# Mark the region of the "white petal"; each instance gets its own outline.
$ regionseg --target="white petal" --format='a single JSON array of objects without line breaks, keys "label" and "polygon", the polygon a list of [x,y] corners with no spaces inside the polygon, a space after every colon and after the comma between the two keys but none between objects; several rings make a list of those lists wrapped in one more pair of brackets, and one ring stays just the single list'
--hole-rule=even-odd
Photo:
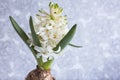
[{"label": "white petal", "polygon": [[37,53],[36,57],[38,58],[43,55],[41,53]]},{"label": "white petal", "polygon": [[43,48],[41,47],[35,46],[34,49],[39,52],[42,52],[43,50]]}]

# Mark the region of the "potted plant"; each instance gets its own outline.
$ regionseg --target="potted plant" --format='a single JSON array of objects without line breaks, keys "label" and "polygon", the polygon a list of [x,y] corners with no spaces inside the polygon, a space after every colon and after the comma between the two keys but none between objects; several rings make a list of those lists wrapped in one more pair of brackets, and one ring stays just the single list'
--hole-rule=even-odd
[{"label": "potted plant", "polygon": [[66,16],[62,14],[63,10],[57,3],[54,3],[50,2],[49,5],[50,11],[49,13],[43,10],[44,9],[39,10],[39,15],[38,13],[34,19],[32,19],[31,15],[29,21],[31,33],[29,33],[29,37],[23,30],[11,16],[9,17],[12,24],[14,28],[23,41],[24,41],[33,54],[37,62],[37,66],[36,69],[32,70],[27,76],[25,80],[55,80],[52,75],[50,71],[51,67],[51,65],[53,62],[55,57],[54,54],[58,54],[59,53],[68,45],[75,47],[80,47],[82,46],[77,46],[73,44],[70,43],[70,42],[74,35],[76,30],[76,23],[69,31],[67,27],[68,21],[67,23],[67,18]]}]

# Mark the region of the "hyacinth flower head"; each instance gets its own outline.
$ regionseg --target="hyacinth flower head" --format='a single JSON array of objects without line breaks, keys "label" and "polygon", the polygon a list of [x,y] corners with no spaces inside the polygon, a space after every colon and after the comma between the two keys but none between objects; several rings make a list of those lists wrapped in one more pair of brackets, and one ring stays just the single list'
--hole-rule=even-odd
[{"label": "hyacinth flower head", "polygon": [[29,22],[30,26],[30,29],[31,31],[28,36],[17,23],[10,15],[10,20],[14,28],[19,35],[29,48],[32,52],[37,62],[38,67],[44,70],[49,70],[54,59],[54,54],[58,54],[59,53],[68,45],[75,47],[80,47],[82,46],[77,46],[73,44],[70,43],[70,42],[74,35],[76,30],[76,24],[72,26],[72,27],[69,31],[67,23],[68,24],[66,15],[63,15],[63,8],[61,8],[58,4],[50,2],[49,5],[49,12],[47,12],[44,10],[43,9],[39,10],[39,11],[38,15],[37,13],[34,19],[33,20],[31,16]]},{"label": "hyacinth flower head", "polygon": [[[62,13],[63,9],[56,4],[51,3],[49,4],[50,12],[48,13],[42,9],[38,11],[40,12],[37,14],[35,19],[34,20],[34,28],[37,35],[41,44],[41,47],[37,46],[35,46],[35,50],[38,50],[36,51],[41,52],[36,56],[39,57],[40,57],[42,52],[43,56],[47,56],[61,51],[61,47],[59,46],[58,50],[56,51],[53,50],[54,46],[55,48],[56,46],[60,41],[66,34],[68,31],[67,25],[67,21],[66,16],[63,16]],[[32,36],[31,39],[32,41]]]}]

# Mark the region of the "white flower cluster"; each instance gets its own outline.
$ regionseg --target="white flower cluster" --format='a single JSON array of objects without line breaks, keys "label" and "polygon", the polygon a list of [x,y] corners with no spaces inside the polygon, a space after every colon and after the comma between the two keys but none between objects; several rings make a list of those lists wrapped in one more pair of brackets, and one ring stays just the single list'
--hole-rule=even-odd
[{"label": "white flower cluster", "polygon": [[35,51],[36,49],[39,53],[38,52],[37,57],[40,57],[42,55],[51,55],[51,54],[56,52],[54,51],[53,50],[53,49],[66,34],[68,31],[67,24],[67,20],[66,16],[63,16],[62,14],[63,10],[60,6],[59,8],[59,5],[54,3],[51,3],[49,4],[50,12],[48,13],[45,11],[41,9],[40,11],[39,9],[39,14],[37,14],[34,20],[34,26],[36,34],[37,34],[40,41],[42,47],[35,46]]}]

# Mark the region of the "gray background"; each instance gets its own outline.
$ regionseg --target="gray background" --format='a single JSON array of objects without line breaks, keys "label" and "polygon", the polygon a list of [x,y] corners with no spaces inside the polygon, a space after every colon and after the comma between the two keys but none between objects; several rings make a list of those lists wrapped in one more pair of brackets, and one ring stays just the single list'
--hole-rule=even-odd
[{"label": "gray background", "polygon": [[76,44],[81,45],[84,47],[80,49],[73,48],[68,46],[65,50],[63,54],[57,55],[60,57],[57,57],[52,66],[52,73],[56,79],[57,80],[120,80],[120,0],[0,0],[0,80],[24,80],[24,79],[28,72],[35,68],[36,64],[35,60],[31,52],[17,34],[10,23],[9,16],[13,16],[15,19],[21,26],[26,32],[29,32],[29,15],[35,16],[35,14],[39,12],[37,11],[42,8],[48,10],[48,5],[50,1],[55,2],[56,2],[61,6],[64,8],[64,12],[68,17],[69,25],[69,29],[73,24],[77,23],[78,25],[76,34],[72,42]]}]

